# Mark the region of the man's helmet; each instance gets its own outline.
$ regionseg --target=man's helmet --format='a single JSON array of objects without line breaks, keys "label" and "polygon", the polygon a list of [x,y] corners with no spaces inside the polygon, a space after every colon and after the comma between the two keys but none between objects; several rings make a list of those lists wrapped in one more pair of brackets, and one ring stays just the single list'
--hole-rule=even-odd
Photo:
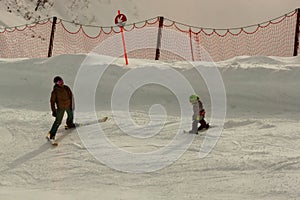
[{"label": "man's helmet", "polygon": [[55,84],[59,82],[59,81],[63,81],[63,80],[60,76],[56,76],[53,81]]}]

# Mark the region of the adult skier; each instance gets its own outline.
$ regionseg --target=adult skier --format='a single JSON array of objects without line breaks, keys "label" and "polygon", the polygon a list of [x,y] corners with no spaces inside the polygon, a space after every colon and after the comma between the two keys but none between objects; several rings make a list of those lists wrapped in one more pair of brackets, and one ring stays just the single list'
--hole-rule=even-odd
[{"label": "adult skier", "polygon": [[52,144],[55,143],[55,136],[59,126],[61,125],[65,111],[67,113],[67,117],[66,124],[68,128],[73,128],[76,126],[73,122],[73,112],[74,108],[73,95],[71,89],[66,85],[64,85],[64,81],[63,80],[60,76],[56,76],[53,81],[54,83],[55,84],[51,93],[50,103],[52,112],[52,116],[56,118],[47,136],[49,140],[50,140]]}]

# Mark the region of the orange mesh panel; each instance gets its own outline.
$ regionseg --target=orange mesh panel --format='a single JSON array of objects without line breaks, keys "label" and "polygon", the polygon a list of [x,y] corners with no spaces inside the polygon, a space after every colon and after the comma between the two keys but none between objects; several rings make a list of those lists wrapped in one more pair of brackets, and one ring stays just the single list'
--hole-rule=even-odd
[{"label": "orange mesh panel", "polygon": [[[296,18],[297,14],[295,12],[274,22],[269,22],[265,24],[255,27],[251,27],[247,29],[240,29],[238,33],[235,33],[231,30],[227,30],[225,33],[221,34],[214,30],[210,33],[205,32],[205,30],[202,30],[193,34],[193,38],[197,45],[198,46],[202,46],[210,55],[214,61],[219,61],[224,60],[238,56],[246,55],[251,56],[257,55],[270,56],[293,56],[295,35],[296,22]],[[197,55],[199,50],[195,49]],[[201,60],[198,55],[197,60]],[[253,30],[248,30],[252,28]]]},{"label": "orange mesh panel", "polygon": [[[173,22],[166,20],[163,27],[162,36],[162,50],[160,58],[160,60],[185,60],[192,61],[193,59],[193,54],[191,48],[190,33],[188,30],[189,28],[185,26],[186,27],[179,27],[179,25],[174,22]],[[188,29],[186,30],[182,30],[186,28]]]},{"label": "orange mesh panel", "polygon": [[[67,54],[88,53],[97,47],[97,53],[114,57],[119,57],[124,55],[121,32],[119,27],[108,28],[92,27],[75,26],[74,24],[61,21],[57,23],[54,41],[53,51],[53,55]],[[128,56],[130,58],[151,59],[155,59],[155,51],[157,39],[157,30],[153,31],[153,27],[159,26],[156,18],[154,22],[149,22],[147,21],[142,24],[136,24],[125,26],[124,31],[124,35]],[[92,32],[94,36],[90,36]],[[70,31],[71,28],[74,31]]]},{"label": "orange mesh panel", "polygon": [[[56,29],[54,38],[53,49],[53,55],[68,54],[89,53],[103,41],[115,33],[111,29],[106,32],[100,27],[94,27],[90,28],[84,27],[84,28],[80,25],[77,26],[73,24],[60,21],[56,25]],[[91,36],[85,32],[89,31],[96,36]],[[104,55],[109,55],[112,53],[108,50]]]},{"label": "orange mesh panel", "polygon": [[8,28],[4,28],[0,33],[0,57],[3,58],[32,58],[47,57],[52,24],[48,19],[47,21],[38,23],[33,25],[27,25],[23,27]]},{"label": "orange mesh panel", "polygon": [[[128,58],[145,59],[147,59],[154,60],[155,58],[157,43],[158,31],[158,18],[157,18],[153,20],[155,21],[146,21],[145,23],[131,26],[130,29],[127,27],[125,27],[125,39]],[[120,38],[121,40],[121,35]]]}]

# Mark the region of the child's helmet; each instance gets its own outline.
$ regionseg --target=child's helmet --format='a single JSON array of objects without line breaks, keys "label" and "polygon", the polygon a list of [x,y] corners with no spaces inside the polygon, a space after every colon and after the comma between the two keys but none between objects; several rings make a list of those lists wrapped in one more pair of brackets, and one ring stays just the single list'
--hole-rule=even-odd
[{"label": "child's helmet", "polygon": [[195,94],[194,94],[190,96],[189,99],[190,103],[196,103],[198,101],[199,97]]}]

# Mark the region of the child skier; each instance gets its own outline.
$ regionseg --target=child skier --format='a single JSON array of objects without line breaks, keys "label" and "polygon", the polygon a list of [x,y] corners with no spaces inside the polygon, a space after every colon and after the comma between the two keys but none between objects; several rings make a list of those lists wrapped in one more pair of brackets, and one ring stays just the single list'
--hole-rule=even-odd
[{"label": "child skier", "polygon": [[73,122],[73,108],[74,108],[72,91],[71,90],[68,86],[64,85],[64,82],[62,78],[58,76],[56,76],[53,81],[55,85],[54,84],[53,90],[51,94],[50,103],[51,104],[52,116],[55,117],[55,120],[50,131],[49,132],[47,136],[49,140],[53,143],[55,142],[55,136],[59,126],[60,126],[61,122],[62,122],[65,111],[66,111],[68,116],[66,122],[68,128],[73,128],[76,126]]},{"label": "child skier", "polygon": [[[206,129],[210,128],[209,127],[209,124],[204,120],[205,114],[205,110],[202,103],[197,95],[194,94],[190,96],[189,100],[190,102],[193,106],[193,115],[192,117],[193,121],[192,126],[192,130],[188,132],[190,133],[197,134],[199,133],[197,132],[205,128]],[[198,123],[200,123],[200,127],[198,129]]]}]

